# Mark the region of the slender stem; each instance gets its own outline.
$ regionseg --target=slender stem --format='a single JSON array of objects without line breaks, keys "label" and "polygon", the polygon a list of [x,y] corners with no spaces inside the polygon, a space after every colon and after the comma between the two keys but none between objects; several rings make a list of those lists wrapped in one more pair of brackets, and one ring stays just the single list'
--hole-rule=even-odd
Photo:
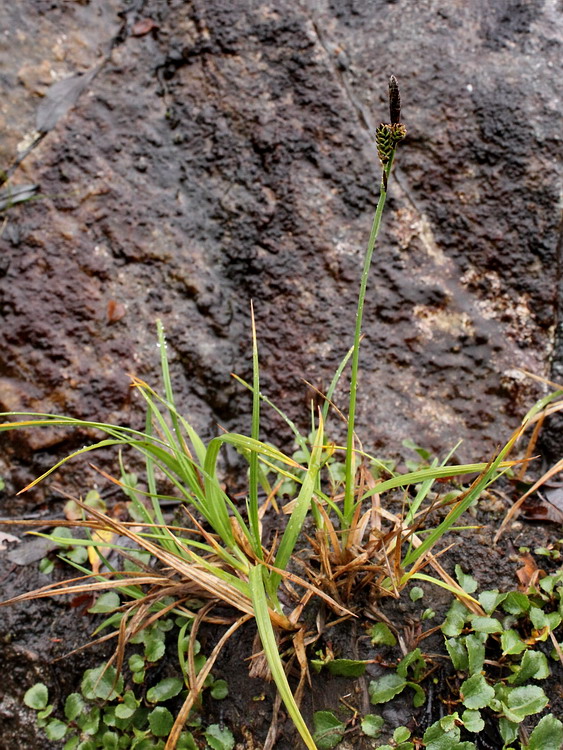
[{"label": "slender stem", "polygon": [[380,227],[382,215],[387,195],[387,185],[394,157],[394,150],[385,168],[378,202],[368,243],[361,280],[356,317],[349,402],[345,471],[345,493],[343,511],[345,531],[349,529],[355,511],[355,470],[354,443],[355,413],[356,409],[360,342],[364,305],[370,268],[374,249]]},{"label": "slender stem", "polygon": [[[248,516],[253,548],[256,555],[261,559],[262,553],[260,534],[260,526],[258,508],[258,456],[255,450],[250,452],[249,463],[249,487]],[[252,348],[253,372],[253,399],[251,437],[255,440],[259,441],[260,423],[260,396],[259,365],[254,308],[251,301]]]}]

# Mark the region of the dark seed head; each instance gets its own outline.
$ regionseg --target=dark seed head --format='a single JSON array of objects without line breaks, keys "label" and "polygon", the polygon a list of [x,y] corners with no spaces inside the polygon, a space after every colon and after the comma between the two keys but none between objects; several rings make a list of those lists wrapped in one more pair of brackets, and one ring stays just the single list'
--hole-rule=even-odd
[{"label": "dark seed head", "polygon": [[392,75],[389,79],[389,96],[390,118],[391,125],[400,123],[401,109],[400,94],[398,84],[396,77]]}]

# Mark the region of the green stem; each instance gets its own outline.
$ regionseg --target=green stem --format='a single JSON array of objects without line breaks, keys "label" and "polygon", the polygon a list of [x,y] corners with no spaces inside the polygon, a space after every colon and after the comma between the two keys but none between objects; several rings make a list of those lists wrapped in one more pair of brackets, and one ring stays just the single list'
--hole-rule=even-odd
[{"label": "green stem", "polygon": [[[250,452],[249,463],[249,489],[248,516],[253,549],[258,558],[262,559],[262,553],[258,504],[258,454],[254,450]],[[255,441],[259,441],[260,423],[260,396],[259,365],[256,328],[253,304],[251,302],[252,348],[253,374],[253,400],[252,417],[251,436]]]},{"label": "green stem", "polygon": [[356,317],[349,402],[345,471],[345,493],[343,511],[345,532],[349,529],[352,521],[355,509],[355,477],[354,442],[355,416],[357,396],[357,386],[359,363],[359,353],[364,305],[370,268],[374,249],[380,227],[382,215],[387,195],[387,185],[395,152],[393,151],[385,168],[381,186],[380,193],[367,248],[361,280]]}]

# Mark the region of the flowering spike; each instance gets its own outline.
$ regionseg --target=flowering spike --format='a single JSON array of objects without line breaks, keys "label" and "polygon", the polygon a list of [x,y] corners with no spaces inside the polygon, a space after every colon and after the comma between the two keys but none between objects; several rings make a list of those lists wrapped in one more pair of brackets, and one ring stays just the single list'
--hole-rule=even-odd
[{"label": "flowering spike", "polygon": [[392,125],[400,123],[401,107],[400,93],[396,77],[393,74],[389,79],[389,99],[390,121]]},{"label": "flowering spike", "polygon": [[378,154],[381,163],[384,167],[388,164],[395,146],[393,140],[393,133],[392,128],[389,124],[381,123],[376,130],[376,142]]},{"label": "flowering spike", "polygon": [[[400,121],[401,108],[400,101],[400,94],[397,79],[392,75],[389,79],[389,95],[390,123],[381,123],[376,130],[375,137],[379,158],[384,170],[386,169],[392,159],[393,154],[399,142],[404,139],[407,133],[406,127]],[[386,184],[386,176],[384,173],[384,187]]]}]

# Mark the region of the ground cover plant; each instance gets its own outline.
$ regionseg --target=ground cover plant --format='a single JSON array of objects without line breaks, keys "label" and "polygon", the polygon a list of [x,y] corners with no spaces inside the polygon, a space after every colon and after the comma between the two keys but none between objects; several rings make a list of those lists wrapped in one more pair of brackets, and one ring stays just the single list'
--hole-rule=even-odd
[{"label": "ground cover plant", "polygon": [[[104,437],[66,457],[25,488],[33,487],[67,461],[103,448],[118,448],[119,476],[103,475],[122,489],[128,500],[129,520],[116,517],[93,498],[70,498],[65,519],[58,520],[50,539],[63,550],[80,575],[19,596],[4,604],[57,595],[101,594],[91,611],[108,615],[96,633],[98,641],[116,640],[115,654],[106,664],[84,676],[80,692],[67,697],[62,717],[54,717],[46,685],[34,685],[25,696],[51,740],[64,740],[67,750],[107,747],[166,748],[233,747],[232,736],[219,726],[195,726],[199,697],[205,688],[219,696],[225,688],[212,679],[212,669],[226,641],[247,622],[255,621],[260,641],[252,666],[255,674],[271,674],[280,696],[306,748],[334,747],[345,734],[346,724],[329,711],[316,713],[311,728],[298,708],[312,669],[352,677],[363,673],[365,663],[314,652],[321,632],[310,627],[305,613],[319,601],[336,620],[357,617],[361,598],[398,597],[415,582],[432,583],[455,597],[443,629],[451,662],[464,679],[460,685],[460,705],[415,738],[407,727],[395,727],[391,747],[470,750],[475,744],[461,737],[461,729],[478,733],[485,708],[497,717],[505,747],[514,747],[522,721],[544,710],[548,699],[540,688],[526,683],[548,676],[547,657],[534,646],[551,638],[557,658],[562,654],[554,632],[561,624],[561,576],[546,577],[522,596],[486,591],[476,598],[474,582],[460,570],[456,580],[441,567],[436,547],[495,481],[520,464],[509,455],[529,427],[534,438],[545,415],[562,407],[563,390],[556,389],[534,406],[498,454],[486,462],[457,465],[435,459],[402,474],[361,448],[354,429],[363,313],[371,262],[383,213],[396,148],[407,132],[401,121],[398,85],[393,76],[389,84],[390,122],[379,125],[375,138],[382,171],[380,193],[361,276],[354,339],[318,408],[311,408],[309,435],[303,435],[283,410],[261,392],[258,342],[252,314],[253,376],[250,384],[238,379],[251,393],[253,406],[251,434],[222,433],[205,443],[177,406],[170,374],[164,328],[158,322],[162,393],[134,376],[131,383],[146,404],[144,430],[57,415],[7,413],[0,431],[48,426],[101,432]],[[381,705],[407,689],[414,692],[415,708],[427,699],[421,682],[429,676],[423,652],[418,648],[404,652],[394,671],[370,683],[371,704]],[[218,466],[225,445],[237,449],[248,465],[248,491],[242,507],[224,491]],[[297,450],[291,456],[260,439],[260,412],[264,407],[277,409],[294,434]],[[134,687],[144,683],[147,670],[162,657],[167,630],[173,629],[178,659],[178,674],[154,685],[142,696]],[[547,714],[520,747],[560,746],[561,721]],[[206,659],[199,651],[198,632],[203,623],[213,623],[225,629]],[[333,404],[334,391],[350,362],[350,394],[345,416]],[[127,451],[135,451],[144,461],[143,481],[126,471]],[[346,445],[340,446],[330,440],[331,419],[347,421]],[[265,536],[263,521],[273,507],[284,520],[277,534]],[[364,735],[376,741],[382,729],[377,717],[364,716],[360,726]],[[484,668],[486,650],[500,646],[499,672],[491,676]],[[473,474],[474,480],[441,493],[440,481]],[[309,545],[313,555],[306,562],[295,555],[298,545]],[[296,687],[292,691],[287,673],[294,664],[300,669]],[[164,512],[169,501],[180,507],[174,520]],[[390,633],[380,626],[372,638],[389,638]],[[130,644],[143,646],[143,654],[125,652]],[[174,715],[165,702],[180,699]],[[124,666],[130,671],[131,685],[123,683]],[[505,619],[492,616],[500,608]]]}]

